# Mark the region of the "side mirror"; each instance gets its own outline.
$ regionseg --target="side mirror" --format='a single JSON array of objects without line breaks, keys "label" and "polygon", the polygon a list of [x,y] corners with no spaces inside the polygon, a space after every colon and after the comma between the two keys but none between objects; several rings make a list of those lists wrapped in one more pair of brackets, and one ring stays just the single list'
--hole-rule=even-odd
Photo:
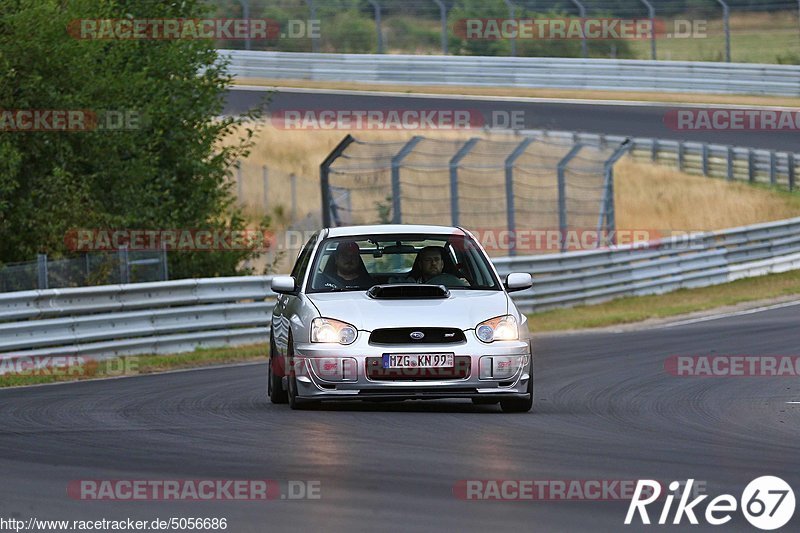
[{"label": "side mirror", "polygon": [[523,273],[515,272],[507,275],[504,285],[508,292],[520,291],[532,287],[533,282],[530,273]]},{"label": "side mirror", "polygon": [[291,276],[277,276],[271,279],[271,288],[273,292],[281,294],[294,293],[296,290],[296,284],[295,279]]}]

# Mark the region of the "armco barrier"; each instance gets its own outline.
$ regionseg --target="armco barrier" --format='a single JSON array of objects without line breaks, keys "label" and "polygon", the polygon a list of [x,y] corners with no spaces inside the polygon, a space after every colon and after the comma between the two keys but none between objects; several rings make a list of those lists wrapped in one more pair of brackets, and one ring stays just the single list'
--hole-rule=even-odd
[{"label": "armco barrier", "polygon": [[595,59],[400,55],[370,54],[326,54],[260,51],[220,50],[220,54],[230,59],[229,73],[242,78],[286,79],[404,85],[408,84],[606,90],[746,94],[800,96],[800,66],[738,63]]},{"label": "armco barrier", "polygon": [[[266,342],[274,295],[269,288],[271,277],[267,276],[198,279],[109,286],[0,293],[0,358],[41,355],[79,355],[100,358],[147,353],[179,353],[200,346],[234,345]],[[637,246],[628,245],[615,248],[534,256],[493,259],[501,275],[514,271],[530,272],[535,286],[512,296],[524,312],[599,302],[622,296],[663,293],[681,288],[702,287],[754,276],[800,268],[800,218],[786,220],[693,235],[688,239],[672,237]]]}]

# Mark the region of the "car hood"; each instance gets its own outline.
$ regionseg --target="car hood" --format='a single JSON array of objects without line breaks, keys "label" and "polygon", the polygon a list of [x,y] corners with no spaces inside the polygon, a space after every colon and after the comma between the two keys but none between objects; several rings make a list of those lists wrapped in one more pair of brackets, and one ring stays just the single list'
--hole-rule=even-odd
[{"label": "car hood", "polygon": [[307,295],[310,301],[316,306],[323,317],[338,319],[354,325],[357,329],[371,331],[377,328],[394,327],[456,327],[464,330],[473,328],[479,323],[490,318],[506,314],[508,310],[508,297],[504,291],[465,290],[452,290],[448,298],[414,299],[374,299],[361,292],[316,293]]}]

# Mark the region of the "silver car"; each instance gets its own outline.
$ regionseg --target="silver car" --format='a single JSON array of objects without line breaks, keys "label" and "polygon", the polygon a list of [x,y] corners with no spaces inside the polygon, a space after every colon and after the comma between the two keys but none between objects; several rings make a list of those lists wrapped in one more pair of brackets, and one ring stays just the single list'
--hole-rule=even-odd
[{"label": "silver car", "polygon": [[273,277],[271,289],[279,295],[272,315],[268,372],[268,394],[273,403],[289,403],[293,409],[309,407],[321,400],[387,400],[465,398],[477,404],[500,404],[503,412],[528,412],[533,404],[533,367],[531,341],[526,316],[520,313],[507,293],[531,287],[531,276],[526,273],[511,273],[502,282],[482,247],[467,230],[455,227],[412,225],[378,225],[329,228],[317,233],[302,247],[290,276]]}]

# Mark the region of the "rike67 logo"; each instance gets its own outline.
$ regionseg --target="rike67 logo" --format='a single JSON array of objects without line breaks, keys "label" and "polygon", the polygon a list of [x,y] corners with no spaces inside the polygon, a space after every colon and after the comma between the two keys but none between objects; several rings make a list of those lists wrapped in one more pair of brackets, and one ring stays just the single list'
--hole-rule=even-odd
[{"label": "rike67 logo", "polygon": [[[775,530],[787,524],[794,514],[795,506],[795,496],[791,487],[783,479],[773,476],[762,476],[751,481],[744,490],[739,501],[731,494],[718,495],[707,503],[703,516],[709,525],[722,525],[728,523],[739,506],[747,521],[760,530]],[[661,498],[661,484],[654,480],[638,480],[624,523],[630,526],[637,512],[642,524],[652,524],[646,507]],[[686,483],[686,488],[679,493],[680,498],[671,522],[675,525],[680,524],[684,516],[693,526],[698,524],[699,505],[708,495],[701,495],[689,500],[694,479],[689,479]],[[669,521],[673,501],[681,486],[678,481],[672,481],[669,486],[670,494],[666,495],[657,523],[664,526]]]}]

